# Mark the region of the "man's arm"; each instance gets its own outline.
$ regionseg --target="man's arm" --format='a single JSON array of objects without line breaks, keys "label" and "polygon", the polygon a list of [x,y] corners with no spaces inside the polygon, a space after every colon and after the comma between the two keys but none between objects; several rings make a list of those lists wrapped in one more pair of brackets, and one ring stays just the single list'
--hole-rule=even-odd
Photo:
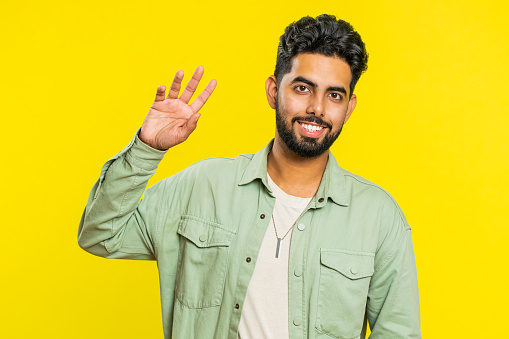
[{"label": "man's arm", "polygon": [[419,300],[415,259],[411,237],[411,230],[399,208],[394,217],[393,225],[384,235],[381,246],[377,254],[375,265],[375,272],[372,278],[368,297],[367,314],[371,330],[370,339],[416,339],[421,338]]},{"label": "man's arm", "polygon": [[[92,189],[78,229],[78,243],[86,251],[99,256],[110,258],[154,259],[154,242],[155,234],[154,230],[157,216],[158,206],[164,184],[164,180],[153,186],[144,194],[147,182],[154,173],[165,152],[153,149],[141,142],[136,134],[131,143],[122,151],[104,165],[100,177]],[[145,198],[140,200],[143,193]]]},{"label": "man's arm", "polygon": [[[200,115],[198,112],[213,92],[217,82],[213,79],[191,105],[187,105],[194,93],[203,74],[203,68],[199,66],[180,97],[179,98],[180,87],[183,77],[183,71],[177,72],[166,99],[165,96],[165,86],[158,87],[155,100],[139,132],[128,146],[104,165],[99,179],[93,187],[80,223],[78,234],[78,243],[84,249],[93,254],[110,258],[155,259],[155,243],[158,206],[165,200],[171,199],[165,187],[174,183],[176,178],[158,183],[144,193],[148,180],[154,173],[166,150],[186,140],[196,127],[197,121]],[[172,189],[171,194],[178,194]]]}]

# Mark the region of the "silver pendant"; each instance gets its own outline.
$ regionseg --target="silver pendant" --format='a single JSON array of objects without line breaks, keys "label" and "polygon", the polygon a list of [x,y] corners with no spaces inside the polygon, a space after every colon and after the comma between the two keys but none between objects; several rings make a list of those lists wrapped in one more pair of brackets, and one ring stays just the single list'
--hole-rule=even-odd
[{"label": "silver pendant", "polygon": [[276,253],[275,257],[278,258],[279,256],[280,244],[282,239],[281,238],[277,238],[277,246]]}]

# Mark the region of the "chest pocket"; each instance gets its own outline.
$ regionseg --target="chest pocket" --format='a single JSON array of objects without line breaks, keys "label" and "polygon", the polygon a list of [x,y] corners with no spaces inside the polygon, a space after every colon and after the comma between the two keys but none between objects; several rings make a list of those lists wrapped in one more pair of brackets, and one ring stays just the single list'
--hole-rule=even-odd
[{"label": "chest pocket", "polygon": [[320,278],[316,327],[319,331],[327,334],[335,338],[346,339],[358,338],[362,330],[370,281],[374,271],[374,254],[372,253],[346,251],[338,249],[321,249],[320,256]]},{"label": "chest pocket", "polygon": [[229,247],[236,232],[220,224],[184,214],[181,218],[177,232],[181,236],[177,276],[175,289],[176,297],[182,304],[190,308],[200,308],[217,306],[221,304],[225,283],[228,261]]}]

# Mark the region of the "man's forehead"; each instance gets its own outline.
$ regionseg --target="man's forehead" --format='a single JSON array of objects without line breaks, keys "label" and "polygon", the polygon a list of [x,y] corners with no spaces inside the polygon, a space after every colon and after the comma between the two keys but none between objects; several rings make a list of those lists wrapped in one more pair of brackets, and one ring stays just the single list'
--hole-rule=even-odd
[{"label": "man's forehead", "polygon": [[303,53],[296,56],[292,59],[290,72],[285,75],[286,80],[290,82],[296,77],[300,76],[312,81],[319,86],[349,86],[352,76],[351,69],[347,62],[340,58],[335,56],[327,56],[320,54]]}]

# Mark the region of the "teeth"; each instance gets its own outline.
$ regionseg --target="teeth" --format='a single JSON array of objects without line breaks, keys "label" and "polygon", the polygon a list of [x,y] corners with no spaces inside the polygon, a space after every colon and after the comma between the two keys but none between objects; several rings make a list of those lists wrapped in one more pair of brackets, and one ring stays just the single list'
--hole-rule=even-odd
[{"label": "teeth", "polygon": [[318,126],[307,124],[301,123],[303,124],[301,124],[303,128],[311,132],[313,132],[318,131],[323,129],[323,127],[319,126]]}]

